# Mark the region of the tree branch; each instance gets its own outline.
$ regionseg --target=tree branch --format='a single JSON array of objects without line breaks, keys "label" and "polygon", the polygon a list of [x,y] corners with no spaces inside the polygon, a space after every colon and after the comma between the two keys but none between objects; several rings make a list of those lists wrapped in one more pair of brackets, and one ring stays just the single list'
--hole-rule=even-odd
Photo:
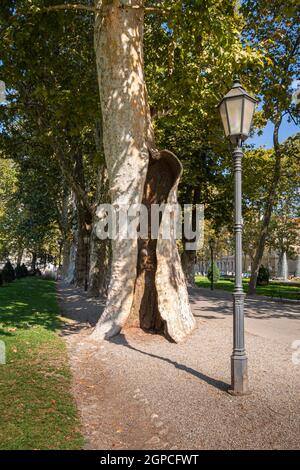
[{"label": "tree branch", "polygon": [[158,6],[156,7],[145,7],[137,5],[129,5],[121,4],[119,8],[124,9],[129,9],[138,10],[143,9],[146,14],[149,13],[149,14],[154,13],[162,13],[160,14],[169,13],[171,10],[171,8],[163,8]]},{"label": "tree branch", "polygon": [[47,12],[51,11],[66,10],[74,10],[74,11],[78,10],[85,11],[93,12],[97,11],[95,7],[81,4],[61,4],[59,5],[55,5],[43,8],[42,11],[46,11]]}]

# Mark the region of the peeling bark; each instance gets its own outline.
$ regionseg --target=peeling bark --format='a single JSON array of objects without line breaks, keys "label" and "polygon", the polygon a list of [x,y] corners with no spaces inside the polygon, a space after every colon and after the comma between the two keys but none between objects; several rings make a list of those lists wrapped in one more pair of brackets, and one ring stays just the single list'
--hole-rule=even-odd
[{"label": "peeling bark", "polygon": [[195,286],[195,275],[194,270],[196,259],[196,251],[190,251],[184,250],[182,253],[181,258],[182,266],[186,281],[188,286]]},{"label": "peeling bark", "polygon": [[[110,240],[101,240],[98,238],[96,233],[98,220],[97,211],[94,211],[91,235],[89,282],[89,287],[88,292],[89,296],[98,297],[106,297],[107,295],[110,276],[111,254]],[[96,203],[99,204],[108,202],[108,189],[107,172],[105,167],[101,164],[98,174],[96,197]]]},{"label": "peeling bark", "polygon": [[[95,45],[98,75],[103,121],[103,143],[108,172],[111,201],[115,206],[139,204],[143,201],[147,204],[157,200],[163,200],[172,203],[176,202],[176,192],[182,166],[174,155],[166,151],[158,152],[155,147],[143,70],[143,9],[120,9],[118,0],[103,0],[102,10],[97,12],[95,20]],[[93,333],[93,337],[97,339],[108,338],[119,333],[130,318],[131,323],[150,329],[161,330],[164,324],[165,332],[175,341],[181,341],[194,329],[195,322],[190,309],[186,287],[175,240],[147,240],[146,243],[136,238],[128,240],[117,237],[112,243],[112,268],[106,308]],[[143,6],[142,0],[134,0],[127,2],[132,6]],[[167,175],[163,181],[160,177],[161,170]]]}]

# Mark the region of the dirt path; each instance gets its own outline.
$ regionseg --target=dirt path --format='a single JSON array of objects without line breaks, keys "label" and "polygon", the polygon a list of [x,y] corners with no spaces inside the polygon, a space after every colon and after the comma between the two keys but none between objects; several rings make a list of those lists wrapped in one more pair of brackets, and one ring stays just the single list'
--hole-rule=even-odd
[{"label": "dirt path", "polygon": [[73,377],[73,391],[81,417],[83,432],[86,442],[85,449],[153,449],[170,448],[170,443],[164,438],[166,430],[158,416],[152,410],[149,403],[141,393],[140,389],[132,384],[128,384],[124,378],[126,371],[122,369],[121,363],[115,364],[118,353],[112,358],[106,341],[102,346],[90,340],[89,335],[103,310],[104,304],[97,299],[91,299],[82,291],[61,282],[58,285],[58,295],[60,306],[67,319],[63,332],[67,345]]},{"label": "dirt path", "polygon": [[84,293],[60,283],[58,287],[61,306],[69,320],[63,332],[67,343],[74,380],[73,389],[81,416],[87,449],[179,449],[300,448],[300,365],[293,365],[292,358],[291,340],[300,339],[300,317],[299,306],[268,303],[251,299],[246,303],[246,341],[249,359],[251,395],[241,398],[231,397],[226,391],[230,379],[229,362],[231,351],[231,297],[225,293],[211,293],[205,289],[191,290],[191,302],[198,324],[197,330],[185,343],[178,345],[167,342],[163,337],[146,334],[137,330],[128,330],[111,341],[105,341],[100,345],[90,341],[89,334],[103,307],[100,301],[88,299]]}]

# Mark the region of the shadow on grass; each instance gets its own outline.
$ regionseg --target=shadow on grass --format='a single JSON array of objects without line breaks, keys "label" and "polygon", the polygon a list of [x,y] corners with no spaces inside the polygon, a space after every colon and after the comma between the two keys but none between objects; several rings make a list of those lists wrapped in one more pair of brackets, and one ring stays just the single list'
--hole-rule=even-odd
[{"label": "shadow on grass", "polygon": [[3,328],[9,328],[28,329],[37,326],[41,326],[46,329],[53,331],[57,330],[61,325],[61,321],[56,317],[59,313],[55,292],[55,282],[29,277],[24,279],[16,280],[10,284],[0,287],[0,322],[1,330],[0,334],[11,336],[11,332],[7,331],[3,331]]}]

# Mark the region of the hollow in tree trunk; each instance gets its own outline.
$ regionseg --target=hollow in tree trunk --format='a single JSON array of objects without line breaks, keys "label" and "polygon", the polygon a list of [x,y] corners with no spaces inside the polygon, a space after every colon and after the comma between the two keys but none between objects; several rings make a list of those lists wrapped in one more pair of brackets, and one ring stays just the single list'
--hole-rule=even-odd
[{"label": "hollow in tree trunk", "polygon": [[[158,152],[155,146],[153,131],[147,101],[147,92],[144,80],[143,61],[143,29],[144,21],[143,8],[120,8],[120,2],[116,0],[104,0],[98,4],[102,9],[96,13],[95,36],[95,46],[103,123],[103,143],[108,172],[111,201],[114,206],[138,204],[142,202],[148,207],[154,202],[177,203],[176,193],[181,171],[180,161],[169,151]],[[163,331],[176,342],[182,341],[194,328],[195,322],[190,308],[186,286],[175,239],[164,239],[160,237],[156,240],[123,239],[118,235],[112,242],[112,259],[111,276],[106,307],[93,333],[93,337],[97,339],[108,338],[118,333],[127,324],[157,331]],[[144,3],[140,0],[127,1],[130,6],[142,7]]]}]

